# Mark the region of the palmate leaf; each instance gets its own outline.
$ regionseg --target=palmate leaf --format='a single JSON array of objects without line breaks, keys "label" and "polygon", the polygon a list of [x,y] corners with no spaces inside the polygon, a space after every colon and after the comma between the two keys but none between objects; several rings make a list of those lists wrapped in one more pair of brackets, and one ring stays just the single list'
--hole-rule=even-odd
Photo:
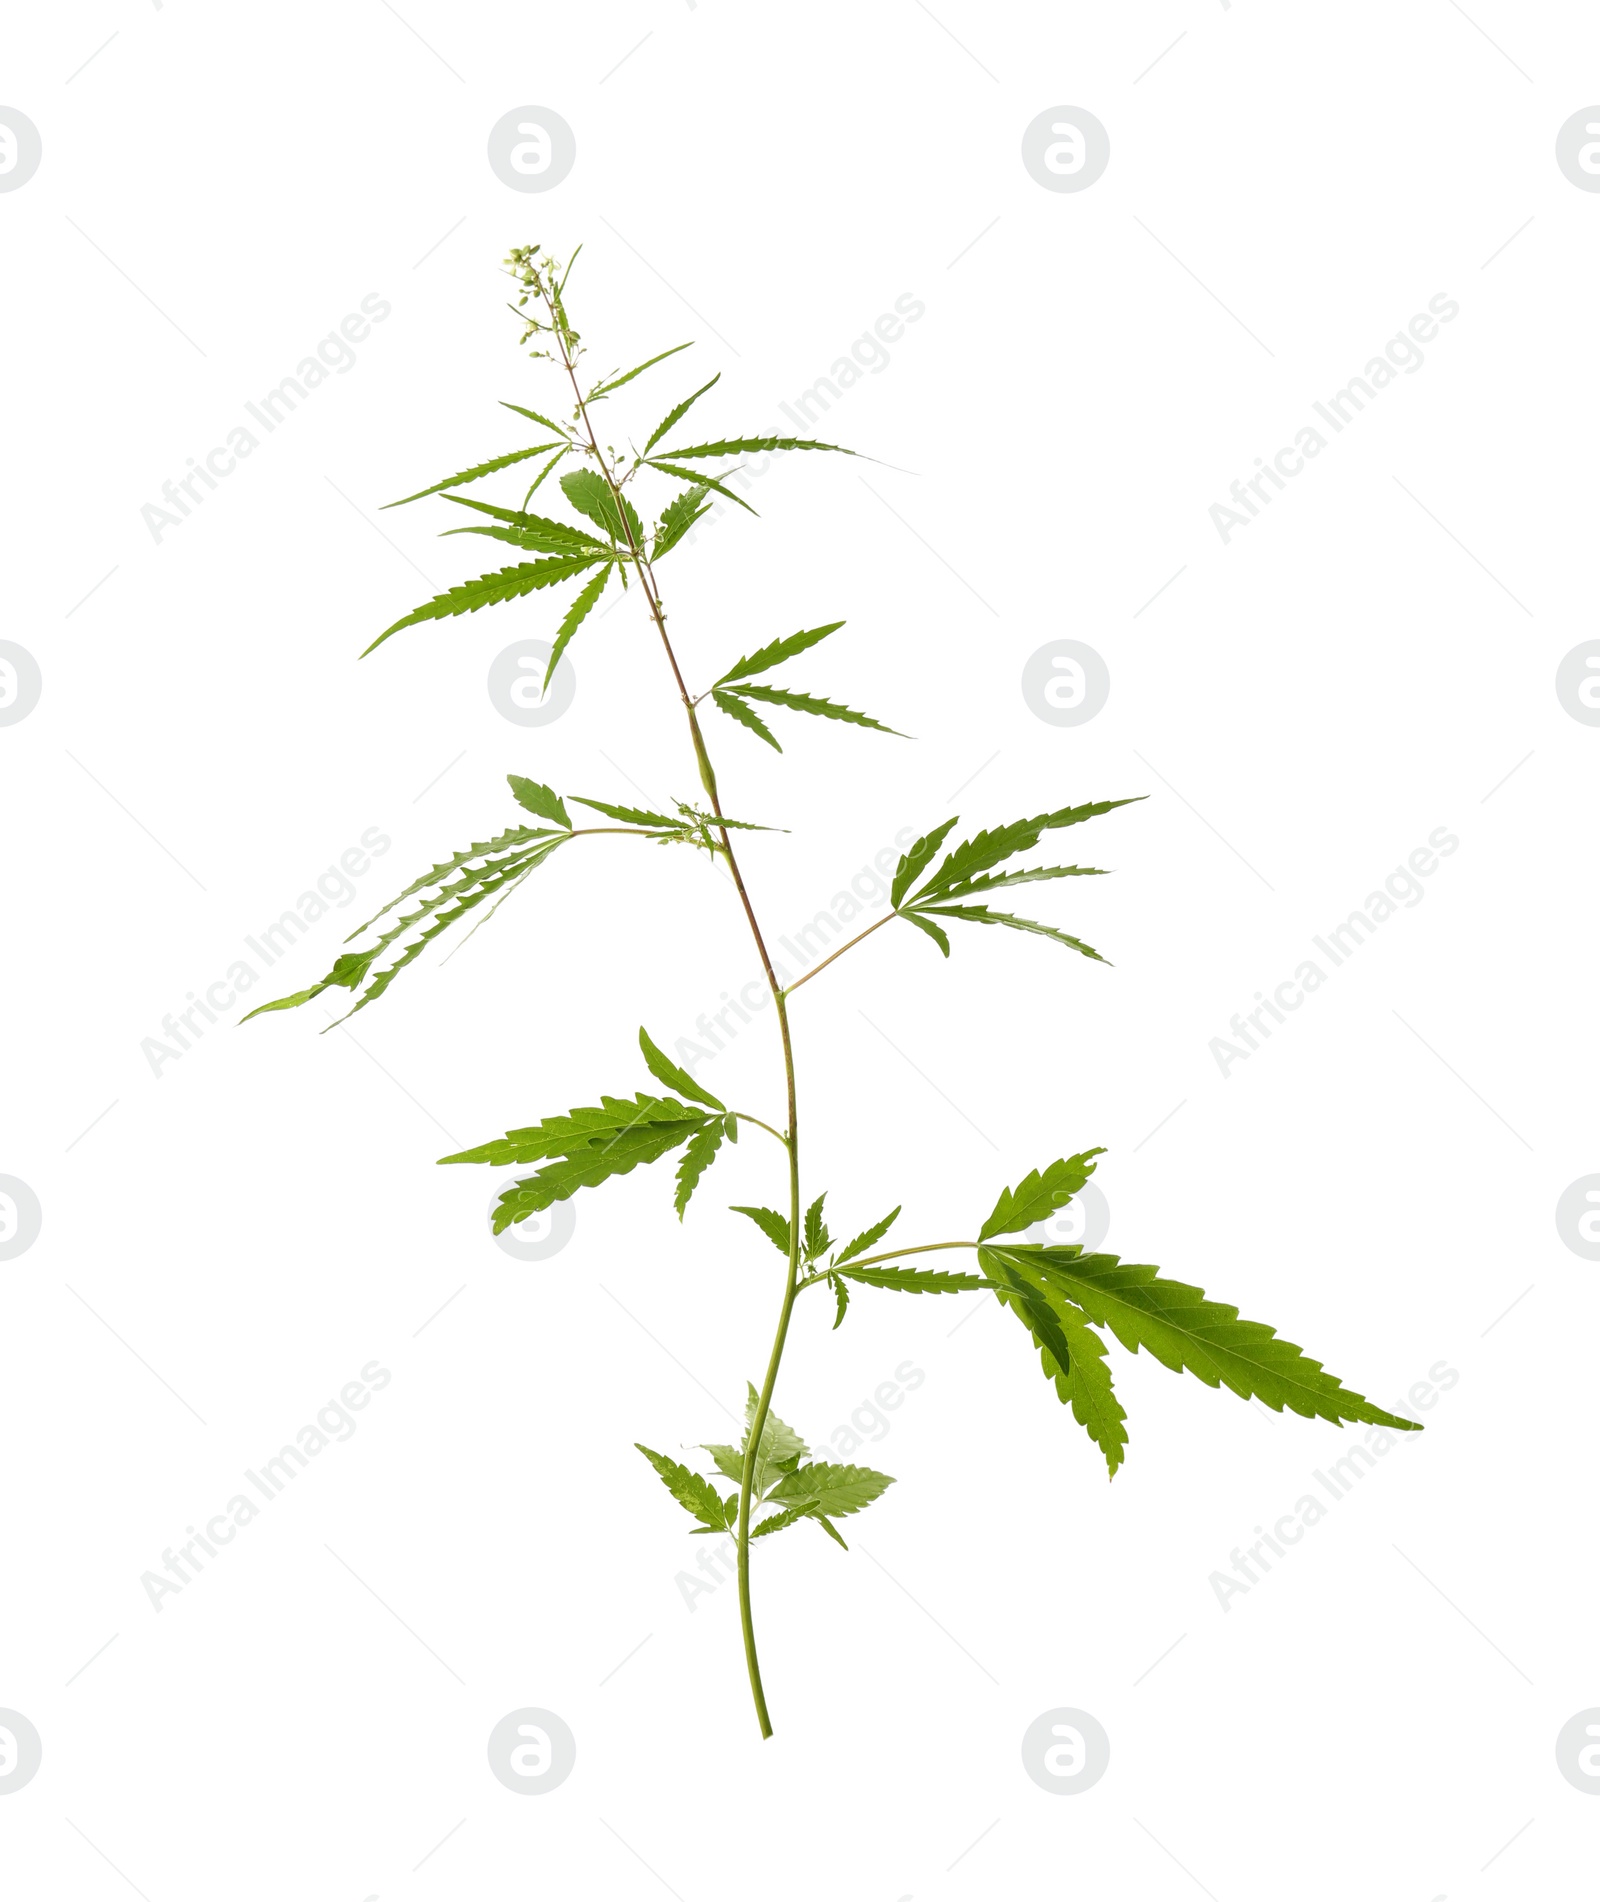
[{"label": "palmate leaf", "polygon": [[645,444],[641,459],[648,454],[667,432],[677,424],[698,399],[709,391],[721,379],[718,372],[710,381],[672,409],[652,433]]},{"label": "palmate leaf", "polygon": [[450,588],[396,621],[363,650],[363,658],[401,629],[428,620],[448,618],[518,598],[536,590],[551,586],[585,573],[597,560],[610,558],[608,554],[556,558],[504,568]]},{"label": "palmate leaf", "polygon": [[979,1232],[979,1239],[986,1241],[997,1235],[1021,1232],[1054,1214],[1084,1187],[1095,1168],[1093,1158],[1106,1152],[1102,1146],[1052,1163],[1043,1171],[1033,1171],[1013,1190],[1003,1189],[994,1209]]},{"label": "palmate leaf", "polygon": [[790,710],[855,724],[899,737],[908,737],[860,712],[825,699],[760,683],[742,682],[728,686],[723,690],[730,694],[784,707]]},{"label": "palmate leaf", "polygon": [[757,734],[762,740],[781,753],[783,749],[766,724],[754,710],[730,692],[717,688],[712,691],[713,702],[724,713]]},{"label": "palmate leaf", "polygon": [[[710,1482],[687,1467],[639,1443],[634,1444],[651,1464],[674,1499],[709,1531],[723,1532],[733,1523],[728,1502],[720,1498]],[[730,1503],[736,1507],[737,1499]]]},{"label": "palmate leaf", "polygon": [[1200,1288],[1163,1278],[1153,1266],[1123,1263],[1117,1256],[1081,1253],[1078,1249],[1007,1245],[988,1250],[1004,1261],[1043,1272],[1068,1300],[1080,1306],[1094,1324],[1107,1326],[1130,1353],[1143,1347],[1171,1371],[1188,1371],[1211,1387],[1225,1385],[1242,1399],[1257,1398],[1276,1412],[1286,1407],[1303,1417],[1377,1424],[1398,1431],[1420,1430],[1418,1423],[1397,1417],[1349,1389],[1293,1343],[1279,1338],[1272,1326],[1240,1319],[1237,1308],[1208,1299]]},{"label": "palmate leaf", "polygon": [[1079,824],[1134,802],[1135,798],[1093,802],[1042,814],[979,833],[954,847],[916,895],[917,902],[947,897],[970,880],[1037,844],[1044,832]]},{"label": "palmate leaf", "polygon": [[1043,1372],[1054,1381],[1059,1399],[1068,1406],[1106,1458],[1109,1476],[1114,1477],[1126,1449],[1125,1412],[1113,1391],[1106,1346],[1090,1324],[1088,1315],[1065,1297],[1049,1274],[1022,1258],[989,1249],[979,1249],[979,1263],[996,1285],[997,1299],[1025,1324],[1041,1354]]},{"label": "palmate leaf", "polygon": [[[714,491],[753,515],[759,513],[718,478],[684,469],[674,464],[654,458],[646,458],[645,465],[657,471],[679,479],[695,483],[699,487]],[[730,474],[735,472],[729,469],[722,474]]]},{"label": "palmate leaf", "polygon": [[662,512],[650,553],[653,562],[676,545],[688,533],[707,511],[705,484],[698,484],[679,494]]},{"label": "palmate leaf", "polygon": [[382,506],[386,508],[396,507],[474,481],[537,455],[545,454],[560,447],[559,443],[547,443],[509,453],[456,473],[417,493]]},{"label": "palmate leaf", "polygon": [[814,440],[764,436],[727,439],[684,447],[671,447],[662,454],[678,462],[684,459],[713,458],[772,451],[824,451],[854,456],[858,452]]},{"label": "palmate leaf", "polygon": [[632,1099],[602,1097],[600,1105],[576,1109],[443,1159],[440,1163],[487,1163],[495,1166],[544,1160],[547,1164],[536,1175],[519,1180],[501,1192],[492,1223],[496,1234],[539,1210],[658,1158],[692,1139],[711,1119],[705,1111],[672,1099],[639,1095]]},{"label": "palmate leaf", "polygon": [[742,657],[717,681],[719,686],[762,672],[787,660],[815,645],[846,624],[842,621],[799,632],[769,643],[747,656]]}]

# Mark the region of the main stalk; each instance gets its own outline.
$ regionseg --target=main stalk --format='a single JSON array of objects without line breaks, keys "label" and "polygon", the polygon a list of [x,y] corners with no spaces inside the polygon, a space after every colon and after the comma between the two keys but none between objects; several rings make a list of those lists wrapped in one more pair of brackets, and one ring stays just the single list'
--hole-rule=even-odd
[{"label": "main stalk", "polygon": [[[788,1158],[790,1242],[783,1299],[765,1376],[749,1426],[740,1484],[737,1535],[737,1570],[741,1628],[749,1680],[763,1740],[772,1734],[755,1639],[750,1582],[750,1523],[755,1466],[778,1375],[799,1280],[801,1217],[796,1076],[792,1040],[784,991],[779,983],[726,826],[718,824],[718,838],[771,992],[780,1032],[787,1110],[786,1146]],[[723,816],[716,779],[696,710],[673,651],[649,557],[635,540],[620,486],[598,445],[576,374],[570,332],[557,288],[552,284],[543,296],[589,449],[610,491],[629,554],[684,707],[701,781],[717,821]]]}]

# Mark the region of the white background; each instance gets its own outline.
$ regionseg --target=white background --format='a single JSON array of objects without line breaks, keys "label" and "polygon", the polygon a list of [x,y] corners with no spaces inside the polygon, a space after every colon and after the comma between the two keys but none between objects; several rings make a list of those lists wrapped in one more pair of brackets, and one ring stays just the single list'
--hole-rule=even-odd
[{"label": "white background", "polygon": [[[595,12],[415,0],[245,9],[105,0],[12,21],[0,93],[41,128],[44,164],[0,209],[6,260],[5,636],[40,662],[41,703],[0,735],[9,912],[1,1166],[40,1197],[41,1239],[0,1268],[2,1705],[39,1727],[44,1768],[0,1808],[7,1892],[26,1897],[362,1897],[1194,1895],[1588,1895],[1597,1805],[1558,1774],[1556,1731],[1599,1699],[1590,1451],[1597,1267],[1561,1244],[1554,1203],[1595,1160],[1591,807],[1599,736],[1555,696],[1558,660],[1594,634],[1594,321],[1599,203],[1556,167],[1556,129],[1600,94],[1600,21],[1576,6],[1041,7],[625,4]],[[999,1310],[861,1292],[838,1334],[825,1297],[799,1307],[777,1408],[818,1440],[909,1360],[927,1376],[863,1456],[898,1478],[843,1554],[803,1525],[760,1558],[756,1609],[777,1736],[757,1740],[729,1584],[686,1605],[675,1577],[704,1551],[633,1447],[720,1438],[767,1353],[781,1266],[729,1203],[780,1198],[778,1153],[753,1131],[674,1221],[667,1164],[580,1198],[575,1239],[549,1262],[514,1262],[486,1234],[490,1172],[432,1168],[448,1148],[642,1082],[636,1026],[670,1044],[756,971],[725,883],[680,853],[569,849],[443,971],[422,963],[346,1032],[319,1039],[320,1007],[208,1034],[155,1076],[140,1046],[372,826],[394,845],[249,1001],[320,977],[343,931],[437,857],[514,821],[507,770],[615,801],[693,792],[685,735],[636,596],[579,635],[571,712],[529,732],[489,704],[489,661],[558,618],[547,596],[359,648],[417,601],[483,568],[437,504],[379,505],[528,438],[497,400],[556,400],[503,309],[507,247],[582,243],[570,300],[599,370],[698,339],[614,405],[635,436],[716,369],[700,435],[765,429],[905,292],[927,309],[821,427],[894,467],[791,457],[663,570],[684,662],[700,685],[758,640],[844,616],[849,627],[786,674],[915,734],[915,744],[783,715],[783,758],[721,721],[712,732],[729,809],[787,828],[744,854],[757,903],[776,932],[804,923],[902,827],[993,822],[1090,797],[1151,796],[1077,836],[1115,878],[1044,890],[1035,910],[1100,947],[1106,968],[1036,940],[966,929],[948,966],[911,931],[882,932],[795,998],[807,1180],[850,1233],[899,1201],[906,1241],[970,1233],[1006,1181],[1097,1142],[1114,1248],[1240,1304],[1386,1405],[1444,1361],[1460,1378],[1414,1435],[1226,1612],[1208,1580],[1356,1437],[1249,1406],[1114,1350],[1133,1445],[1115,1485]],[[358,1426],[157,1613],[140,1578],[374,1357],[393,1373]],[[1250,529],[1224,544],[1206,513],[1441,292],[1461,313]],[[1441,825],[1460,849],[1270,1042],[1224,1077],[1207,1046]],[[139,514],[373,291],[393,307],[339,374],[158,543]],[[1021,1732],[1055,1705],[1091,1711],[1111,1736],[1110,1772],[1081,1796],[1046,1795],[1022,1772]],[[489,1776],[487,1733],[518,1706],[556,1710],[578,1738],[574,1776],[535,1800]],[[485,161],[489,126],[530,102],[571,123],[578,162],[548,196],[510,191]],[[1112,162],[1084,193],[1043,191],[1020,162],[1022,128],[1059,103],[1099,115]],[[1066,636],[1106,658],[1111,700],[1086,726],[1045,725],[1019,691],[1027,656]],[[701,1073],[721,1096],[777,1118],[780,1080],[770,1012]]]}]

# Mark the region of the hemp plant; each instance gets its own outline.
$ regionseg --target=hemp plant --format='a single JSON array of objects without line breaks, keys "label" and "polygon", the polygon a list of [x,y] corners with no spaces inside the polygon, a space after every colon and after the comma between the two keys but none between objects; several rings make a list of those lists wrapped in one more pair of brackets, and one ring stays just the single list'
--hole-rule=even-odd
[{"label": "hemp plant", "polygon": [[[741,1444],[706,1444],[692,1465],[640,1444],[639,1449],[702,1535],[734,1533],[744,1654],[762,1736],[772,1734],[752,1624],[750,1545],[805,1522],[844,1546],[836,1522],[865,1510],[892,1482],[885,1474],[820,1458],[771,1410],[795,1302],[804,1292],[828,1291],[843,1324],[854,1290],[909,1294],[991,1293],[1031,1339],[1045,1375],[1115,1476],[1127,1445],[1124,1410],[1113,1388],[1106,1339],[1277,1411],[1411,1432],[1416,1427],[1345,1387],[1298,1347],[1191,1286],[1111,1255],[1027,1239],[1086,1185],[1101,1148],[1053,1160],[1005,1188],[969,1237],[879,1247],[902,1212],[898,1206],[839,1244],[830,1233],[823,1192],[804,1199],[791,1001],[798,989],[883,926],[899,920],[948,959],[953,927],[982,926],[1027,933],[1101,964],[1097,951],[1058,927],[991,907],[996,894],[1027,884],[1098,875],[1091,865],[1019,863],[1047,838],[1133,802],[1122,798],[1067,805],[955,837],[958,817],[940,819],[898,861],[886,914],[792,983],[779,981],[743,872],[734,835],[769,829],[726,813],[705,730],[711,713],[781,753],[768,718],[773,710],[894,731],[866,714],[768,677],[840,631],[839,621],[764,640],[698,687],[708,669],[679,650],[657,576],[663,560],[684,560],[686,539],[717,498],[750,510],[728,481],[739,457],[780,452],[856,453],[817,441],[758,434],[683,441],[685,416],[720,380],[715,376],[670,408],[637,448],[601,444],[601,407],[687,343],[593,380],[583,368],[588,352],[565,304],[566,270],[537,246],[509,253],[524,347],[547,364],[559,391],[546,410],[505,404],[545,433],[538,442],[463,469],[402,500],[437,496],[477,517],[443,532],[490,537],[533,556],[450,588],[392,623],[366,652],[402,630],[578,582],[555,631],[544,685],[611,583],[636,588],[685,721],[700,790],[667,813],[568,794],[514,773],[508,784],[526,819],[435,864],[345,942],[362,938],[402,907],[364,948],[343,952],[320,982],[260,1009],[298,1007],[331,988],[356,993],[350,1015],[376,1001],[428,945],[487,902],[485,919],[562,849],[603,833],[705,854],[725,865],[772,996],[781,1052],[783,1109],[774,1121],[726,1105],[639,1030],[642,1061],[659,1088],[556,1113],[441,1161],[538,1167],[502,1192],[492,1222],[497,1233],[583,1191],[677,1152],[674,1204],[679,1220],[720,1151],[747,1123],[778,1144],[781,1208],[738,1206],[782,1259],[779,1314],[761,1386],[750,1385]],[[517,508],[459,492],[519,464],[538,469]],[[533,496],[565,464],[545,506],[560,492],[570,518],[529,512]],[[969,1250],[975,1273],[913,1264],[914,1257]],[[599,815],[610,824],[575,824],[571,807]]]}]

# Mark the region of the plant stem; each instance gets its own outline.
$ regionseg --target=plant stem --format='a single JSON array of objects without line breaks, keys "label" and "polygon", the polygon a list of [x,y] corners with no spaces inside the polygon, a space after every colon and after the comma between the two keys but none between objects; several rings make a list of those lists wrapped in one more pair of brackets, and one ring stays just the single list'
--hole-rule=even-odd
[{"label": "plant stem", "polygon": [[895,911],[891,911],[842,945],[808,972],[786,988],[785,996],[790,995],[802,985],[818,974],[836,959],[898,915]]},{"label": "plant stem", "polygon": [[[796,1073],[784,991],[779,984],[726,827],[718,825],[719,837],[774,1003],[780,1032],[786,1091],[791,1240],[783,1300],[764,1383],[749,1428],[740,1486],[738,1528],[738,1593],[747,1671],[763,1740],[772,1734],[754,1635],[749,1568],[750,1519],[755,1461],[769,1412],[798,1284],[801,1220]],[[716,781],[696,711],[669,639],[651,562],[635,540],[619,484],[598,447],[568,344],[568,329],[557,292],[547,299],[554,331],[590,452],[610,492],[634,568],[686,713],[701,781],[717,820],[723,816]]]},{"label": "plant stem", "polygon": [[[977,1242],[954,1241],[894,1249],[881,1254],[866,1256],[845,1264],[837,1271],[847,1275],[851,1269],[879,1264],[915,1254],[954,1249],[978,1248],[983,1245]],[[833,1270],[824,1270],[803,1279],[798,1286],[802,1289],[828,1279]]]}]

